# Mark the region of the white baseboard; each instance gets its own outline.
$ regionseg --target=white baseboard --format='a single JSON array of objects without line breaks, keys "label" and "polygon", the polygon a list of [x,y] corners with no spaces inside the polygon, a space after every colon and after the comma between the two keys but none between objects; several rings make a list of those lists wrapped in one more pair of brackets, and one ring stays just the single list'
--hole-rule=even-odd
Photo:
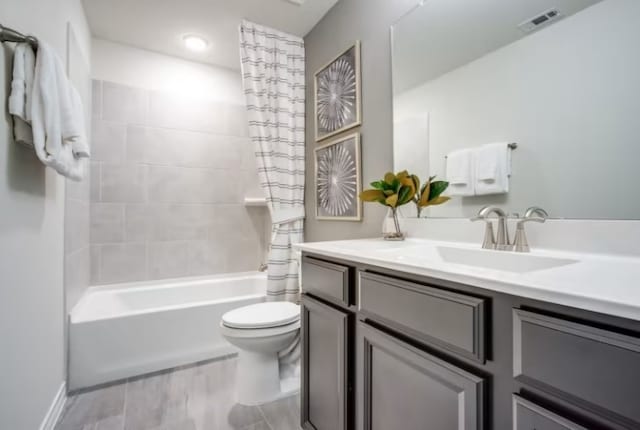
[{"label": "white baseboard", "polygon": [[66,384],[67,383],[63,382],[60,387],[40,427],[40,430],[53,430],[64,408],[67,399],[66,390]]}]

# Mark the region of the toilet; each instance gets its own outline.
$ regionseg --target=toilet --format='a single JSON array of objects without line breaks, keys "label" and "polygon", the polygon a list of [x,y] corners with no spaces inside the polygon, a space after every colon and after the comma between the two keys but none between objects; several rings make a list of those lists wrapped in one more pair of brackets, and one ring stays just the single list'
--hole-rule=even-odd
[{"label": "toilet", "polygon": [[233,345],[239,349],[239,358],[237,370],[237,402],[244,405],[260,405],[293,394],[298,390],[299,384],[282,383],[280,375],[279,362],[279,353],[289,348],[298,336],[300,327],[300,306],[289,302],[264,302],[235,309],[223,314],[220,324],[222,335]]}]

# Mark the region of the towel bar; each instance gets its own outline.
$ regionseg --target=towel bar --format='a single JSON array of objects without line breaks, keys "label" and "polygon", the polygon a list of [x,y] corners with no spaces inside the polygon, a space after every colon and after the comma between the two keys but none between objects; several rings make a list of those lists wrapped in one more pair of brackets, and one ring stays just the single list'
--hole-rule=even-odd
[{"label": "towel bar", "polygon": [[17,31],[7,27],[0,25],[0,42],[16,42],[20,43],[25,42],[31,44],[33,48],[37,48],[38,43],[36,38],[32,36],[24,35]]},{"label": "towel bar", "polygon": [[[515,150],[518,146],[518,144],[514,142],[515,143],[511,143],[507,144],[508,148],[512,149],[510,150]],[[446,154],[444,158],[447,158]]]}]

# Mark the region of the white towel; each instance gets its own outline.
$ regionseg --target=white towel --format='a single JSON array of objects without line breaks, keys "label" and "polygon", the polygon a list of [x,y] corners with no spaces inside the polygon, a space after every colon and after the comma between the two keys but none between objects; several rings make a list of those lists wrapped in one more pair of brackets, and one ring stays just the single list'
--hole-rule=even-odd
[{"label": "white towel", "polygon": [[495,143],[484,145],[476,149],[475,159],[476,169],[476,183],[475,185],[476,195],[502,194],[508,193],[511,171],[511,151],[507,142],[503,143]]},{"label": "white towel", "polygon": [[77,158],[90,158],[90,152],[85,125],[85,118],[84,109],[81,98],[75,87],[69,83],[71,94],[71,101],[73,109],[73,117],[70,122],[65,125],[66,133],[64,130],[62,135],[71,141],[73,154]]},{"label": "white towel", "polygon": [[16,45],[13,61],[13,73],[11,87],[11,93],[8,101],[9,113],[13,116],[14,130],[14,140],[18,143],[28,146],[33,147],[33,136],[30,123],[31,119],[31,96],[34,82],[35,62],[35,55],[30,44],[26,43],[21,43]]},{"label": "white towel", "polygon": [[449,187],[447,193],[452,196],[472,196],[475,194],[474,187],[475,178],[474,163],[474,154],[472,149],[463,149],[448,153],[446,160],[446,179],[449,183]]},{"label": "white towel", "polygon": [[[51,167],[62,175],[74,180],[80,180],[84,177],[86,158],[89,154],[86,139],[84,120],[84,116],[79,114],[82,110],[80,100],[66,76],[62,62],[52,48],[45,42],[39,41],[34,78],[34,85],[32,95],[31,114],[34,148],[39,159],[46,165]],[[80,157],[74,154],[74,145],[77,145],[76,152],[86,156]]]}]

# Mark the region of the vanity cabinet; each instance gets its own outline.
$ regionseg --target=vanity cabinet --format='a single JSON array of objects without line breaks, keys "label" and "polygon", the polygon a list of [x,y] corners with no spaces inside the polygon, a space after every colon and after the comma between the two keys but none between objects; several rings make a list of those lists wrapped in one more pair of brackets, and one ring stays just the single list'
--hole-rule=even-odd
[{"label": "vanity cabinet", "polygon": [[352,360],[353,313],[339,308],[304,293],[302,300],[302,368],[301,419],[303,428],[313,430],[351,430],[353,394]]},{"label": "vanity cabinet", "polygon": [[328,430],[470,430],[640,430],[640,322],[484,289],[473,286],[304,252],[302,267],[303,315],[302,423],[305,429]]}]

